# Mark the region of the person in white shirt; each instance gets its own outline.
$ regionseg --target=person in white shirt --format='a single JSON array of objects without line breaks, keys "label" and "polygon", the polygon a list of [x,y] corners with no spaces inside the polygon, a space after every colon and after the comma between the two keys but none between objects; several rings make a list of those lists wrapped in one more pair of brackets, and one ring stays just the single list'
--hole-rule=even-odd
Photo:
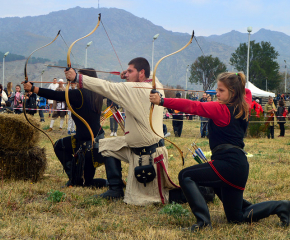
[{"label": "person in white shirt", "polygon": [[[55,90],[59,87],[59,84],[57,82],[57,78],[54,78],[53,81],[54,82],[50,84],[48,88],[48,89]],[[49,118],[51,115],[51,109],[53,109],[53,100],[51,100],[47,99],[47,101],[49,108]]]},{"label": "person in white shirt", "polygon": [[[57,110],[53,112],[51,121],[50,126],[50,128],[46,131],[52,131],[53,129],[54,122],[59,116],[60,118],[60,125],[59,130],[62,130],[66,113],[66,102],[64,101],[59,101],[53,100],[53,109]],[[65,91],[64,83],[63,79],[59,79],[59,87],[54,90],[56,91]]]}]

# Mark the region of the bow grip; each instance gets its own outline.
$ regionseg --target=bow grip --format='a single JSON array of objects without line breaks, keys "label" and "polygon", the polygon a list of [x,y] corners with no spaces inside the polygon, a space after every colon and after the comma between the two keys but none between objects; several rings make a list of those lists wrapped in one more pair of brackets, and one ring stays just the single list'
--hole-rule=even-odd
[{"label": "bow grip", "polygon": [[160,94],[160,92],[155,89],[152,89],[151,92],[151,94],[157,93]]},{"label": "bow grip", "polygon": [[[69,71],[71,68],[72,67],[66,67],[66,71]],[[77,74],[75,78],[73,81],[70,82],[76,82]],[[75,72],[76,73],[77,73],[75,69],[73,67],[73,69]],[[66,80],[71,81],[69,79]]]}]

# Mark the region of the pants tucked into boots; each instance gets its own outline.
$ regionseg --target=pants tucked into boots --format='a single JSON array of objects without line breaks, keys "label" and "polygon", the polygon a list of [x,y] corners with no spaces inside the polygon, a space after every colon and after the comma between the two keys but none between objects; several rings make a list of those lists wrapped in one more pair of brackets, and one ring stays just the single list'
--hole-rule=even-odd
[{"label": "pants tucked into boots", "polygon": [[120,160],[117,159],[112,157],[106,157],[105,160],[105,165],[107,177],[109,188],[109,190],[102,194],[95,197],[100,197],[108,199],[118,199],[124,197],[124,193],[123,188],[124,184],[122,180],[121,164]]},{"label": "pants tucked into boots", "polygon": [[[71,137],[66,137],[64,138],[59,140],[55,143],[54,150],[56,155],[63,166],[64,169],[69,179],[69,180],[66,185],[69,186],[73,185],[80,186],[90,186],[94,187],[99,188],[107,186],[106,180],[104,179],[93,179],[95,174],[95,169],[92,160],[92,156],[91,152],[87,151],[85,155],[84,174],[83,172],[84,179],[79,182],[72,181],[75,176],[73,176],[73,172],[72,159],[73,150],[71,140],[72,142]],[[98,162],[102,162],[105,160],[104,159],[99,152],[98,154],[98,149],[97,148],[93,149],[93,154],[95,159],[98,159]]]},{"label": "pants tucked into boots", "polygon": [[243,213],[244,221],[247,222],[256,222],[261,219],[265,218],[271,215],[275,215],[276,214],[280,219],[282,227],[283,226],[289,226],[290,205],[290,201],[266,201],[268,202],[263,202],[256,204],[250,206],[245,209],[243,209]]},{"label": "pants tucked into boots", "polygon": [[197,220],[196,224],[195,224],[191,227],[191,231],[194,231],[208,226],[211,227],[211,224],[209,211],[205,200],[201,193],[197,184],[188,177],[185,178],[184,178],[180,181],[180,185],[187,200],[191,209]]}]

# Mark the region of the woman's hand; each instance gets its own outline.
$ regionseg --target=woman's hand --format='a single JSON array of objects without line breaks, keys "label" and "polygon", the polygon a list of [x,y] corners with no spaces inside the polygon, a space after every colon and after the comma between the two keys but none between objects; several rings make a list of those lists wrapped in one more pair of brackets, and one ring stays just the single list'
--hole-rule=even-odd
[{"label": "woman's hand", "polygon": [[24,86],[24,90],[28,91],[26,92],[31,92],[32,84],[30,82],[24,83],[26,82],[22,82]]},{"label": "woman's hand", "polygon": [[157,93],[150,93],[150,97],[149,98],[151,103],[158,105],[160,104],[161,98],[159,94]]}]

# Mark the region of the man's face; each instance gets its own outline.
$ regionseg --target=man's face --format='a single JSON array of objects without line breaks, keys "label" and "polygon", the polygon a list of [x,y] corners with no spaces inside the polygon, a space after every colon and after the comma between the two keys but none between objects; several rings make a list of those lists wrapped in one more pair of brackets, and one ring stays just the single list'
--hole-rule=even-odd
[{"label": "man's face", "polygon": [[54,85],[55,84],[57,83],[57,79],[55,77],[53,80]]},{"label": "man's face", "polygon": [[203,98],[206,99],[207,98],[207,94],[205,93],[203,93]]},{"label": "man's face", "polygon": [[127,82],[137,82],[141,81],[139,79],[139,73],[135,67],[133,66],[135,65],[129,65],[127,69],[127,71],[125,75]]},{"label": "man's face", "polygon": [[273,99],[271,98],[268,99],[268,104],[272,104],[273,103]]},{"label": "man's face", "polygon": [[59,87],[63,87],[63,82],[58,82],[59,86]]}]

